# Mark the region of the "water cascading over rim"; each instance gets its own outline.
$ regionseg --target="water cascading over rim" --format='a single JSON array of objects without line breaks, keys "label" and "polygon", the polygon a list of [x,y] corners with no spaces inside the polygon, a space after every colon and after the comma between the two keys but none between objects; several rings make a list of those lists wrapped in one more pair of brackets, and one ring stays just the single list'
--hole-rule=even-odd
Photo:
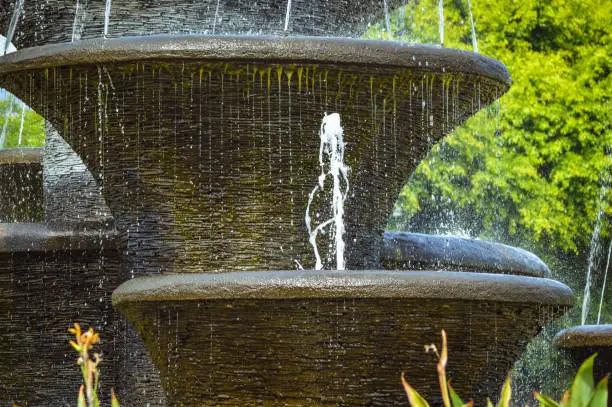
[{"label": "water cascading over rim", "polygon": [[[230,36],[158,36],[92,40],[27,49],[0,58],[0,83],[50,120],[92,171],[114,216],[120,239],[122,276],[126,279],[137,275],[164,274],[133,279],[117,288],[113,302],[135,325],[160,371],[170,405],[387,405],[406,401],[397,376],[408,366],[420,366],[408,372],[408,379],[427,395],[435,395],[435,373],[423,363],[422,344],[434,341],[442,327],[448,331],[453,358],[450,371],[461,372],[452,378],[456,390],[480,400],[494,392],[527,341],[552,317],[571,304],[571,292],[564,285],[542,278],[447,272],[366,270],[394,262],[381,262],[380,255],[398,248],[383,246],[383,229],[401,186],[434,142],[505,92],[510,82],[507,70],[498,61],[463,51],[385,42],[340,39]],[[351,189],[345,209],[348,268],[361,271],[278,271],[315,264],[304,221],[308,195],[318,176],[319,125],[326,112],[341,115]],[[178,11],[176,15],[111,20],[110,35],[174,33],[170,23],[175,17],[184,22],[189,13]],[[68,23],[58,18],[58,30],[46,29],[38,44],[66,40]],[[357,15],[331,6],[329,16],[345,21]],[[82,38],[101,35],[100,20],[84,28]],[[37,45],[34,29],[15,39],[21,45]],[[338,26],[347,33],[359,32],[363,18]],[[373,2],[351,3],[372,10],[366,20],[383,10]],[[318,34],[336,34],[334,25],[324,26]],[[236,34],[252,28],[239,27],[219,32]],[[288,3],[271,1],[276,14]],[[193,34],[193,22],[176,32]],[[292,33],[311,33],[306,24]],[[303,2],[306,7],[321,7],[319,2]]]},{"label": "water cascading over rim", "polygon": [[[256,35],[361,37],[371,23],[385,17],[385,9],[397,8],[404,4],[403,0],[380,0],[355,2],[343,0],[329,1],[322,0],[300,1],[276,0],[260,0],[256,2],[244,0],[183,0],[177,8],[177,2],[170,0],[136,0],[112,2],[108,21],[104,21],[108,0],[51,0],[41,1],[23,1],[21,15],[13,42],[18,49],[55,43],[65,43],[78,40],[104,37],[105,25],[108,24],[106,36],[111,38],[126,36],[145,36],[161,34],[176,35]],[[0,0],[0,10],[7,10],[0,14],[0,27],[9,27],[13,11],[18,3],[14,0]]]},{"label": "water cascading over rim", "polygon": [[475,112],[500,96],[509,84],[507,69],[492,59],[461,51],[376,41],[312,38],[221,37],[166,37],[162,36],[100,40],[33,48],[5,56],[0,66],[0,84],[21,97],[53,123],[98,179],[124,239],[132,274],[167,272],[216,272],[242,270],[280,270],[293,268],[296,261],[310,269],[314,261],[304,222],[308,195],[318,176],[318,128],[325,112],[340,112],[344,129],[351,193],[346,202],[347,267],[354,270],[376,266],[383,230],[401,186],[433,143]]}]

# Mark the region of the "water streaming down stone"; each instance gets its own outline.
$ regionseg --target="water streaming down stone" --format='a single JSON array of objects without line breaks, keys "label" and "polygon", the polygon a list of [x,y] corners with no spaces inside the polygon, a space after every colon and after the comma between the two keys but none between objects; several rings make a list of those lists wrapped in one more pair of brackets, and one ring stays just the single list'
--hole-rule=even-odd
[{"label": "water streaming down stone", "polygon": [[287,31],[289,26],[290,16],[291,10],[292,0],[287,0],[286,16],[285,17],[284,31]]},{"label": "water streaming down stone", "polygon": [[[330,229],[330,238],[333,243],[331,252],[336,254],[336,270],[345,270],[345,259],[344,254],[345,250],[344,235],[345,231],[344,220],[344,205],[350,188],[348,176],[349,169],[344,162],[344,154],[345,146],[340,116],[335,112],[323,118],[319,135],[320,140],[319,155],[319,165],[321,169],[321,173],[318,178],[318,183],[310,193],[306,210],[305,220],[310,242],[314,250],[316,261],[314,270],[321,270],[323,266],[317,243],[318,233],[325,234],[326,226],[333,225]],[[331,217],[323,221],[318,221],[319,217],[326,218],[317,212],[315,223],[313,228],[310,211],[313,200],[319,191],[323,194],[325,187],[325,182],[328,176],[332,177]]]},{"label": "water streaming down stone", "polygon": [[[96,278],[115,269],[122,280],[146,274],[116,291],[116,305],[132,319],[162,373],[164,389],[173,405],[284,405],[291,403],[362,405],[387,405],[406,401],[396,376],[406,366],[424,366],[414,369],[414,383],[424,389],[435,379],[422,363],[422,347],[412,342],[430,342],[443,322],[455,340],[456,360],[471,366],[470,374],[455,377],[456,389],[467,394],[477,385],[480,395],[497,388],[517,354],[542,323],[570,303],[568,288],[548,280],[466,273],[363,271],[368,268],[379,268],[384,225],[401,186],[430,145],[505,90],[509,82],[506,70],[485,58],[437,48],[327,39],[211,38],[175,37],[94,41],[47,48],[46,58],[20,60],[16,71],[6,70],[20,58],[0,60],[0,83],[13,86],[24,99],[53,122],[93,172],[92,180],[111,207],[118,233],[109,248],[117,248],[115,268],[105,260],[93,269]],[[297,259],[312,267],[312,256],[303,219],[312,185],[320,170],[315,156],[320,144],[321,111],[341,114],[352,193],[346,199],[347,267],[363,270],[350,272],[283,272]],[[137,385],[122,386],[127,405],[142,405],[146,398],[132,398],[137,391],[151,389],[145,353],[133,349],[135,338],[124,325],[117,334],[125,343],[116,349],[116,371],[121,383],[131,376]],[[179,296],[133,301],[149,283]],[[303,8],[317,2],[295,3],[289,31],[298,30]],[[107,314],[107,281],[93,294],[105,299],[96,312]],[[95,280],[68,268],[76,284],[95,284]],[[137,30],[129,18],[125,30],[110,28],[109,36]],[[275,23],[282,31],[282,7],[275,7]],[[228,29],[225,18],[217,30]],[[111,26],[127,19],[112,18]],[[318,207],[329,211],[329,200]],[[505,333],[503,326],[519,327]]]},{"label": "water streaming down stone", "polygon": [[108,37],[110,20],[111,6],[111,0],[106,0],[104,18],[104,28],[103,35],[105,38]]},{"label": "water streaming down stone", "polygon": [[82,36],[87,15],[88,0],[76,0],[76,3],[74,15],[74,20],[72,30],[72,35],[71,40],[72,42],[80,40]]},{"label": "water streaming down stone", "polygon": [[220,17],[219,16],[220,8],[221,4],[221,0],[217,0],[214,14],[213,18],[213,22],[212,33],[214,36],[216,33],[216,27]]},{"label": "water streaming down stone", "polygon": [[[369,23],[385,18],[382,1],[348,2],[344,0],[331,1],[319,0],[292,2],[289,23],[286,31],[287,0],[263,0],[255,2],[246,0],[183,0],[179,8],[172,0],[131,0],[127,2],[113,2],[106,32],[106,37],[132,36],[162,34],[186,34],[297,35],[360,37],[367,31]],[[25,18],[19,19],[19,33],[14,40],[18,49],[54,43],[71,42],[75,28],[75,12],[76,0],[55,0],[51,1],[27,0],[23,2]],[[103,37],[105,33],[106,0],[79,0],[79,14],[75,39],[89,39]],[[3,31],[10,25],[11,13],[0,13],[0,27]],[[13,10],[15,0],[0,0],[0,10]],[[386,0],[390,11],[402,6],[404,0]]]},{"label": "water streaming down stone", "polygon": [[4,45],[3,54],[7,54],[9,50],[10,45],[12,44],[14,35],[20,18],[24,10],[24,0],[17,0],[15,4],[12,16],[9,24],[7,33]]}]

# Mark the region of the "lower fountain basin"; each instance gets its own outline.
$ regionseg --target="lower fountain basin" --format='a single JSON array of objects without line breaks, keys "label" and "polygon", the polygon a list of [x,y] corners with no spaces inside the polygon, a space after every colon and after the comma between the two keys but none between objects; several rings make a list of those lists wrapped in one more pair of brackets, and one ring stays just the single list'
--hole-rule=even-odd
[{"label": "lower fountain basin", "polygon": [[[563,349],[566,354],[577,369],[591,354],[597,353],[594,366],[594,376],[597,381],[601,379],[606,375],[612,374],[612,324],[603,324],[601,325],[585,325],[568,328],[558,333],[553,342],[554,347]],[[608,406],[612,406],[612,398],[608,398]]]},{"label": "lower fountain basin", "polygon": [[169,404],[175,406],[231,405],[374,406],[407,403],[398,377],[405,370],[407,379],[419,392],[435,402],[438,395],[435,359],[424,354],[424,345],[439,342],[441,328],[445,329],[449,338],[449,374],[457,391],[479,402],[497,391],[513,362],[541,327],[572,304],[571,289],[550,279],[462,272],[400,271],[278,271],[274,272],[235,272],[219,274],[178,274],[137,278],[124,283],[113,292],[113,304],[133,322],[161,373]]}]

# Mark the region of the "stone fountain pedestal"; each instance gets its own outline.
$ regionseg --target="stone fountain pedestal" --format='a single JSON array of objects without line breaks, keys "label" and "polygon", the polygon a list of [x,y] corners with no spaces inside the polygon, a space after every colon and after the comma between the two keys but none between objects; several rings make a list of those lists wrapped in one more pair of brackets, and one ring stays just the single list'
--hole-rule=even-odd
[{"label": "stone fountain pedestal", "polygon": [[[571,305],[570,289],[546,278],[465,272],[380,270],[382,264],[413,262],[402,258],[402,238],[386,247],[384,228],[402,185],[432,145],[481,108],[496,100],[510,86],[508,71],[499,62],[464,51],[386,42],[325,38],[158,36],[85,41],[25,49],[0,58],[0,86],[6,87],[49,120],[87,165],[115,219],[123,283],[114,293],[115,304],[134,323],[159,370],[170,406],[232,405],[387,405],[406,401],[398,377],[405,370],[410,381],[431,400],[436,398],[434,361],[426,367],[423,345],[436,341],[442,328],[449,333],[453,382],[458,391],[480,400],[495,392],[526,343],[550,319]],[[345,206],[347,271],[281,271],[315,264],[304,220],[312,187],[318,183],[321,119],[333,111],[341,116],[350,189]],[[329,206],[323,198],[310,208],[322,219],[328,218]],[[496,270],[492,263],[472,258],[465,269]],[[326,256],[323,266],[333,268],[333,256]],[[327,235],[318,242],[325,248],[331,242]],[[514,270],[511,261],[503,270]]]}]

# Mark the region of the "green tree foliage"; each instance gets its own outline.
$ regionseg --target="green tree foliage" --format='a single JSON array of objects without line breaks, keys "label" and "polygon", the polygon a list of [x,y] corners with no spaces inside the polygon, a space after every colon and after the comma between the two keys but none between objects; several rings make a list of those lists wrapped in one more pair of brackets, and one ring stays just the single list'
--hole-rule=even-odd
[{"label": "green tree foliage", "polygon": [[[503,61],[509,69],[514,84],[498,106],[492,106],[479,114],[436,146],[420,166],[402,192],[390,227],[435,232],[450,224],[469,233],[510,242],[537,241],[541,246],[576,252],[588,247],[604,179],[612,168],[612,140],[610,103],[612,52],[610,29],[612,22],[612,2],[601,0],[555,0],[549,1],[473,0],[472,5],[480,53]],[[392,14],[389,33],[384,21],[373,27],[367,36],[415,42],[439,43],[437,0],[416,0]],[[445,29],[444,46],[472,50],[471,29],[467,0],[444,1]],[[610,189],[604,191],[605,210],[611,214]]]},{"label": "green tree foliage", "polygon": [[[42,146],[45,140],[44,123],[44,119],[32,110],[28,108],[23,109],[23,104],[11,94],[5,93],[4,97],[0,97],[0,139],[6,124],[6,136],[3,145],[0,145],[0,149],[4,148],[25,147],[35,147]],[[8,123],[5,123],[8,118]],[[23,120],[23,128],[22,125],[22,118]]]}]

